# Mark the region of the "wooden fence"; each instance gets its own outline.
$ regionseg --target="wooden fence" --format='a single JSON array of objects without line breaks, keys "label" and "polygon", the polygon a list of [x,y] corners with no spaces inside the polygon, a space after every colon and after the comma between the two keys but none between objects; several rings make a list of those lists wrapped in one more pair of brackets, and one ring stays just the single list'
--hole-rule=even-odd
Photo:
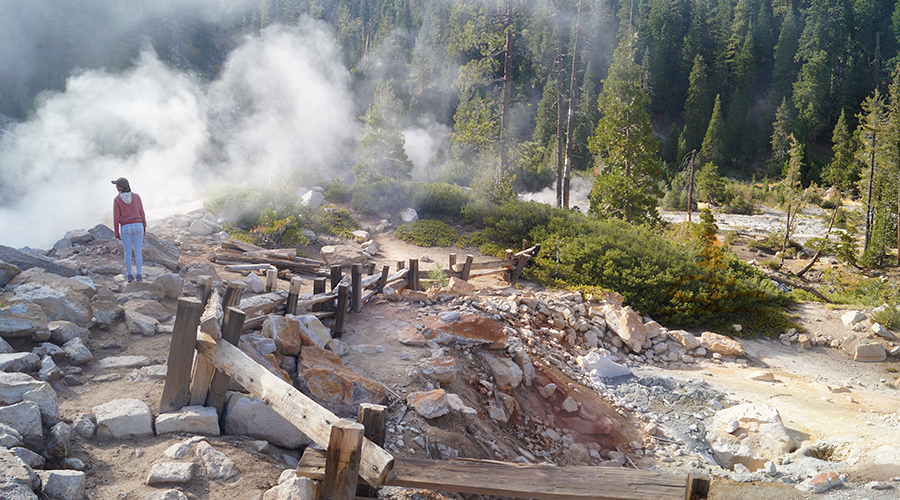
[{"label": "wooden fence", "polygon": [[[296,277],[283,300],[241,301],[243,282],[230,282],[222,296],[211,288],[211,278],[200,278],[197,297],[179,297],[167,366],[167,375],[160,403],[160,413],[176,411],[189,404],[215,407],[221,416],[225,403],[225,392],[232,379],[273,409],[326,451],[306,449],[295,474],[323,482],[323,500],[352,500],[360,497],[375,498],[379,487],[388,485],[477,494],[540,499],[704,499],[710,486],[706,479],[636,470],[601,467],[560,467],[532,464],[527,465],[480,460],[431,461],[396,458],[383,449],[387,412],[383,405],[361,404],[356,422],[341,419],[262,366],[236,345],[248,322],[249,312],[233,306],[241,302],[263,317],[280,305],[285,312],[296,313],[305,309],[318,316],[335,315],[335,331],[340,332],[348,310],[357,312],[364,302],[389,285],[418,289],[417,261],[411,260],[407,268],[401,262],[393,275],[385,265],[377,276],[372,266],[364,278],[362,265],[354,265],[350,276],[342,276],[340,267],[331,267],[331,292],[325,292],[326,277],[315,278],[313,298],[301,299]],[[452,256],[447,274],[467,279],[478,273],[500,272],[499,266],[514,280],[537,248],[533,247],[492,265],[475,265],[470,255],[460,267]],[[274,284],[268,294],[278,294]]]}]

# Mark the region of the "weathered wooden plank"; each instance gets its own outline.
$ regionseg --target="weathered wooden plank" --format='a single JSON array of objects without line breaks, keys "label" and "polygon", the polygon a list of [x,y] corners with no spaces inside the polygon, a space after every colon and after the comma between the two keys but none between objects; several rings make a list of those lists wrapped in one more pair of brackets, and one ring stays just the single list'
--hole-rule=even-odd
[{"label": "weathered wooden plank", "polygon": [[[340,421],[338,417],[252,360],[238,348],[226,342],[218,342],[210,336],[198,331],[195,344],[199,353],[210,359],[217,368],[233,378],[252,394],[268,405],[323,448],[329,445],[332,424]],[[365,439],[362,444],[361,455],[360,475],[370,485],[378,487],[383,486],[391,471],[394,459],[387,451]]]},{"label": "weathered wooden plank", "polygon": [[[195,356],[191,378],[190,393],[190,406],[204,405],[206,401],[209,387],[215,372],[215,368],[204,356]],[[217,339],[221,337],[221,326],[224,316],[218,291],[213,288],[200,319],[199,330]]]},{"label": "weathered wooden plank", "polygon": [[298,310],[302,308],[309,307],[317,304],[321,304],[335,299],[338,295],[337,291],[331,291],[333,292],[318,294],[313,296],[307,299],[299,300],[297,304],[297,308]]},{"label": "weathered wooden plank", "polygon": [[191,297],[179,297],[177,304],[176,316],[167,363],[167,374],[165,384],[160,403],[160,413],[176,411],[190,402],[190,381],[196,333],[199,325],[203,306],[199,299]]},{"label": "weathered wooden plank", "polygon": [[465,265],[464,263],[463,267],[460,272],[461,278],[464,281],[468,281],[469,277],[470,277],[471,267],[474,261],[474,256],[470,254],[466,258]]},{"label": "weathered wooden plank", "polygon": [[[253,271],[257,271],[264,270],[269,268],[270,264],[230,264],[225,266],[225,270],[231,272]],[[218,259],[217,259],[217,263],[224,263]]]},{"label": "weathered wooden plank", "polygon": [[[473,271],[488,269],[492,269],[500,267],[508,267],[515,266],[518,260],[519,259],[510,259],[506,260],[496,260],[481,262],[473,262],[470,267],[470,272]],[[458,272],[462,272],[462,267],[458,263],[452,271]]]},{"label": "weathered wooden plank", "polygon": [[[210,388],[204,406],[216,408],[218,415],[223,415],[224,406],[226,401],[226,394],[231,378],[220,370],[217,369],[210,384]],[[243,326],[246,315],[243,311],[230,306],[225,313],[225,318],[223,322],[222,339],[223,340],[237,346]]]},{"label": "weathered wooden plank", "polygon": [[[695,482],[705,480],[685,476],[630,469],[607,467],[569,466],[559,467],[540,464],[521,464],[479,460],[461,460],[441,461],[395,458],[393,475],[386,485],[439,491],[549,500],[685,500],[690,487],[701,493],[701,498],[705,498],[703,487],[695,488]],[[324,477],[325,452],[307,448],[296,470],[297,476],[320,480]]]},{"label": "weathered wooden plank", "polygon": [[271,293],[277,291],[277,269],[273,266],[266,270],[266,274],[265,289],[266,293]]},{"label": "weathered wooden plank", "polygon": [[326,454],[326,473],[323,487],[324,491],[323,500],[354,500],[356,495],[360,458],[361,447],[364,440],[364,426],[359,423],[343,419],[332,425],[329,443]]},{"label": "weathered wooden plank", "polygon": [[414,291],[419,290],[419,272],[418,259],[409,259],[409,269],[408,280],[410,289]]},{"label": "weathered wooden plank", "polygon": [[492,269],[475,272],[470,273],[469,278],[470,279],[483,276],[495,274],[499,274],[511,272],[515,269],[511,267],[504,267],[502,268]]},{"label": "weathered wooden plank", "polygon": [[521,254],[518,258],[515,268],[512,272],[509,278],[509,282],[514,282],[518,280],[526,265],[530,257],[528,254]]},{"label": "weathered wooden plank", "polygon": [[361,311],[362,301],[361,302],[362,294],[362,288],[361,284],[362,278],[362,264],[354,264],[351,269],[351,312],[358,313]]},{"label": "weathered wooden plank", "polygon": [[370,290],[361,296],[360,301],[361,304],[364,304],[377,295],[377,290]]},{"label": "weathered wooden plank", "polygon": [[540,248],[540,244],[537,244],[529,248],[523,250],[514,254],[514,257],[518,257],[526,254],[530,256],[528,257],[531,257],[537,254]]}]

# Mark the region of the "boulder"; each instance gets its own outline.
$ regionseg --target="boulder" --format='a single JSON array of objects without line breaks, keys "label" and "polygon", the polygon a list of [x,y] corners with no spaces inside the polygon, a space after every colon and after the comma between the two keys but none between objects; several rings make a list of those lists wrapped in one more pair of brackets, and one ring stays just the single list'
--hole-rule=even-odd
[{"label": "boulder", "polygon": [[724,356],[740,356],[744,354],[743,348],[739,342],[731,338],[712,332],[706,331],[701,334],[700,341],[702,347],[714,353],[718,353]]},{"label": "boulder", "polygon": [[189,500],[189,497],[179,490],[177,489],[167,489],[169,490],[157,491],[140,497],[140,500]]},{"label": "boulder", "polygon": [[87,339],[89,335],[89,329],[78,325],[69,321],[49,321],[48,328],[50,332],[50,341],[57,345],[62,345],[75,338]]},{"label": "boulder", "polygon": [[184,284],[184,280],[177,274],[173,273],[169,273],[156,277],[152,282],[163,289],[164,297],[176,299],[181,296]]},{"label": "boulder", "polygon": [[639,353],[647,337],[647,332],[640,315],[639,315],[629,307],[621,307],[614,304],[608,304],[602,307],[603,316],[609,329],[615,333],[632,351]]},{"label": "boulder", "polygon": [[771,406],[748,404],[741,404],[716,412],[709,430],[717,438],[712,444],[714,457],[722,468],[732,469],[735,464],[740,463],[752,470],[760,469],[766,461],[772,460],[796,449],[797,444],[784,426],[778,410]]},{"label": "boulder", "polygon": [[682,330],[668,330],[668,336],[674,341],[678,343],[687,350],[691,350],[695,349],[701,345],[699,338],[698,340],[692,333]]},{"label": "boulder", "polygon": [[205,441],[200,441],[196,443],[196,454],[203,462],[207,471],[207,477],[212,480],[219,481],[226,481],[236,476],[240,472],[232,461],[225,455],[217,450]]},{"label": "boulder", "polygon": [[8,449],[21,446],[23,442],[23,439],[20,433],[15,429],[5,424],[0,423],[0,447]]},{"label": "boulder", "polygon": [[890,341],[897,341],[898,339],[895,335],[886,328],[879,323],[874,323],[871,328],[874,333],[880,337]]},{"label": "boulder", "polygon": [[[0,486],[11,484],[16,484],[21,486],[27,488],[30,493],[32,489],[38,489],[40,485],[40,480],[35,474],[31,467],[17,457],[17,455],[4,448],[0,447],[0,479]],[[37,498],[37,496],[31,497],[10,497],[5,495],[6,490],[0,489],[0,498]]]},{"label": "boulder", "polygon": [[305,477],[298,477],[294,476],[287,479],[264,493],[262,500],[314,500],[322,497],[321,488],[322,483]]},{"label": "boulder", "polygon": [[146,300],[158,301],[166,297],[166,292],[162,285],[154,282],[142,281],[135,281],[125,284],[125,285],[122,293],[130,297],[140,297]]},{"label": "boulder", "polygon": [[98,325],[109,326],[121,320],[124,315],[124,307],[111,297],[102,296],[95,296],[91,302],[91,306],[93,314],[93,322]]},{"label": "boulder", "polygon": [[97,427],[96,431],[98,439],[119,439],[135,437],[145,437],[153,435],[152,422],[152,414],[148,405],[138,399],[124,398],[111,401],[94,407],[93,412]]},{"label": "boulder", "polygon": [[154,262],[162,265],[168,269],[174,271],[178,270],[178,265],[179,253],[177,247],[170,242],[160,239],[151,233],[145,233],[143,241],[143,249],[142,254],[145,265],[150,262]]},{"label": "boulder", "polygon": [[300,352],[302,344],[302,340],[300,334],[300,323],[292,317],[287,317],[275,315],[269,315],[264,322],[261,331],[261,335],[274,340],[278,352],[288,356],[297,356]]},{"label": "boulder", "polygon": [[492,344],[499,347],[505,344],[508,337],[502,325],[490,318],[480,314],[462,314],[458,320],[446,323],[435,316],[429,316],[422,318],[424,329],[422,333],[425,339],[444,344],[452,343],[466,345]]},{"label": "boulder", "polygon": [[219,231],[218,225],[203,219],[197,219],[192,222],[189,228],[189,234],[192,236],[209,236]]},{"label": "boulder", "polygon": [[33,268],[39,268],[63,277],[71,277],[78,274],[78,270],[76,269],[44,256],[23,252],[10,247],[0,245],[0,260],[16,267],[24,271]]},{"label": "boulder", "polygon": [[386,396],[386,389],[382,384],[367,379],[358,375],[345,366],[337,354],[314,346],[305,346],[300,354],[300,369],[298,375],[298,383],[305,387],[312,398],[338,415],[356,415],[360,402],[382,404]]},{"label": "boulder", "polygon": [[170,484],[186,484],[193,478],[193,462],[162,462],[160,463],[154,463],[148,475],[147,482],[148,486],[156,486]]},{"label": "boulder", "polygon": [[513,389],[519,386],[522,380],[522,370],[515,362],[507,357],[503,357],[485,353],[483,357],[493,375],[495,384],[502,390]]},{"label": "boulder", "polygon": [[882,344],[875,342],[868,343],[863,342],[856,344],[853,355],[854,361],[869,362],[880,362],[886,360],[886,352]]},{"label": "boulder", "polygon": [[49,321],[58,320],[65,320],[70,321],[81,327],[90,327],[93,316],[90,304],[90,297],[82,293],[77,293],[81,291],[70,283],[80,283],[69,278],[68,283],[60,283],[60,282],[43,284],[30,282],[19,286],[15,289],[15,294],[18,300],[29,300],[39,305]]},{"label": "boulder", "polygon": [[401,211],[399,215],[400,215],[401,220],[405,223],[411,222],[415,222],[419,220],[418,215],[415,209],[411,208],[406,208]]},{"label": "boulder", "polygon": [[450,411],[446,396],[446,392],[442,389],[435,389],[435,390],[424,392],[412,392],[407,395],[407,404],[415,409],[423,418],[430,419],[436,418],[445,415]]},{"label": "boulder", "polygon": [[420,372],[426,379],[433,380],[441,384],[449,384],[453,382],[458,371],[455,358],[448,356],[429,359],[421,363],[418,368]]},{"label": "boulder", "polygon": [[258,439],[262,439],[281,447],[292,449],[301,447],[310,443],[310,439],[295,426],[269,406],[254,397],[239,393],[230,392],[224,415],[224,433],[231,435],[245,435]]},{"label": "boulder", "polygon": [[93,356],[89,349],[85,346],[81,338],[76,337],[62,345],[63,350],[66,352],[66,359],[68,363],[75,366],[79,366],[91,363]]},{"label": "boulder", "polygon": [[[26,448],[18,446],[9,449],[13,453],[30,467],[33,469],[43,469],[46,462],[42,456]],[[1,495],[0,498],[4,498]]]},{"label": "boulder", "polygon": [[865,314],[860,311],[852,310],[848,311],[841,316],[842,323],[846,326],[851,327],[856,324],[867,319]]},{"label": "boulder", "polygon": [[51,460],[62,462],[70,455],[70,445],[72,429],[69,425],[63,422],[59,422],[51,428],[46,439],[46,443],[45,456]]},{"label": "boulder", "polygon": [[144,356],[129,355],[127,356],[111,356],[101,359],[94,364],[95,368],[104,369],[140,368],[151,365],[152,361],[148,357]]},{"label": "boulder", "polygon": [[136,312],[154,319],[159,322],[166,322],[172,318],[172,313],[164,306],[156,300],[129,300],[124,306],[126,317],[129,312]]},{"label": "boulder", "polygon": [[533,383],[536,376],[536,372],[527,351],[521,347],[515,348],[515,353],[513,357],[514,362],[519,366],[522,371],[522,381],[526,386],[530,387]]},{"label": "boulder", "polygon": [[576,361],[585,371],[594,377],[609,378],[631,375],[632,373],[629,368],[601,355],[598,351],[593,350],[583,356],[577,356]]},{"label": "boulder", "polygon": [[332,340],[331,334],[329,328],[325,327],[317,317],[312,315],[301,315],[295,317],[298,322],[300,327],[299,332],[303,341],[303,345],[310,345],[323,348]]},{"label": "boulder", "polygon": [[11,303],[0,308],[0,336],[8,338],[15,337],[33,337],[35,333],[41,331],[46,332],[48,329],[48,319],[41,306],[29,300],[16,300]]},{"label": "boulder", "polygon": [[41,470],[36,472],[42,481],[42,493],[48,500],[83,500],[85,493],[86,478],[84,472],[73,470]]},{"label": "boulder", "polygon": [[159,329],[159,321],[152,317],[138,312],[125,310],[125,319],[126,327],[131,334],[136,335],[142,335],[146,337],[154,336]]},{"label": "boulder", "polygon": [[365,264],[370,258],[369,254],[357,247],[348,245],[327,245],[322,247],[320,251],[324,260],[328,266],[336,265],[347,266],[351,266],[354,264]]},{"label": "boulder", "polygon": [[14,348],[4,339],[0,336],[0,353],[4,353],[6,354],[16,352]]},{"label": "boulder", "polygon": [[9,263],[0,260],[0,288],[4,287],[16,276],[22,272],[21,269]]},{"label": "boulder", "polygon": [[369,240],[369,232],[364,230],[355,230],[351,232],[351,233],[356,240],[356,241],[360,242],[364,242],[368,240]]},{"label": "boulder", "polygon": [[40,409],[38,405],[31,401],[25,401],[7,406],[0,407],[0,423],[4,424],[16,430],[22,436],[22,442],[29,448],[38,451],[44,450],[44,443],[42,421]]},{"label": "boulder", "polygon": [[38,405],[44,425],[49,427],[55,425],[60,422],[59,409],[57,395],[55,391],[49,383],[41,381],[37,386],[29,390],[22,395],[22,401],[28,401],[33,402]]},{"label": "boulder", "polygon": [[841,479],[840,475],[834,472],[823,472],[805,480],[796,486],[798,490],[811,493],[822,493],[835,486],[843,484],[843,480]]},{"label": "boulder", "polygon": [[194,406],[186,406],[174,412],[162,413],[156,418],[156,434],[160,434],[181,432],[194,434],[215,435],[220,435],[218,419],[218,413],[214,407]]},{"label": "boulder", "polygon": [[41,358],[32,352],[24,353],[16,352],[18,353],[6,353],[0,354],[0,371],[5,372],[34,372],[39,370],[40,366]]},{"label": "boulder", "polygon": [[61,370],[56,364],[51,356],[45,356],[41,359],[41,363],[38,374],[38,378],[43,381],[52,382],[61,379]]},{"label": "boulder", "polygon": [[115,237],[115,233],[112,229],[107,226],[103,224],[98,224],[88,231],[93,237],[95,239],[111,239]]},{"label": "boulder", "polygon": [[247,292],[253,294],[259,294],[265,292],[265,284],[261,280],[257,274],[251,273],[242,280],[246,287]]},{"label": "boulder", "polygon": [[317,208],[326,200],[323,194],[317,191],[310,190],[308,191],[300,197],[300,204],[306,207],[311,208]]}]

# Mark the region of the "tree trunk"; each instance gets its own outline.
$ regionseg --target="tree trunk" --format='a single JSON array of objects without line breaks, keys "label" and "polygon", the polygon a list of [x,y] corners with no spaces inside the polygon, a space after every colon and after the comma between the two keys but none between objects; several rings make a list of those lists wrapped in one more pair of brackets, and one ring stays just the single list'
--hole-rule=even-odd
[{"label": "tree trunk", "polygon": [[688,198],[687,213],[688,211],[687,219],[690,224],[691,220],[693,198],[694,176],[695,160],[696,154],[696,148],[691,153],[691,158],[689,166]]},{"label": "tree trunk", "polygon": [[870,176],[868,190],[866,209],[866,225],[863,254],[865,253],[869,246],[871,235],[871,228],[873,217],[871,204],[874,175],[875,158],[876,132],[873,128],[872,134],[871,145],[871,157]]},{"label": "tree trunk", "polygon": [[506,38],[504,62],[503,89],[500,140],[500,160],[498,182],[502,180],[508,169],[508,146],[507,142],[508,136],[511,93],[511,77],[512,65],[511,56],[512,34],[512,0],[507,0],[506,29]]},{"label": "tree trunk", "polygon": [[563,126],[565,118],[563,112],[563,105],[562,80],[564,76],[563,64],[561,28],[562,22],[558,7],[557,10],[557,58],[556,62],[557,68],[557,131],[556,135],[557,139],[556,158],[556,207],[563,207],[563,180],[564,158],[563,160],[564,133]]},{"label": "tree trunk", "polygon": [[[817,250],[815,254],[809,263],[802,269],[797,273],[798,277],[802,278],[804,274],[812,268],[817,261],[821,255],[821,250]],[[833,227],[837,212],[840,207],[840,195],[839,200],[834,209],[830,221],[829,226],[826,232],[825,238],[827,239]]]},{"label": "tree trunk", "polygon": [[577,54],[580,22],[581,2],[579,2],[577,11],[572,55],[571,56],[572,62],[570,80],[569,102],[567,118],[566,135],[565,160],[563,179],[563,207],[569,208],[570,176],[572,160],[571,162],[574,123],[575,103],[577,98],[576,71]]}]

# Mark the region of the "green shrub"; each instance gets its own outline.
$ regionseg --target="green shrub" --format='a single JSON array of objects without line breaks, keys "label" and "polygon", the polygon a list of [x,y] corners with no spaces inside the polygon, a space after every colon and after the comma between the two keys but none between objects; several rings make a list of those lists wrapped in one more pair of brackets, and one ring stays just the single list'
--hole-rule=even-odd
[{"label": "green shrub", "polygon": [[377,180],[356,183],[352,186],[351,203],[354,210],[367,213],[382,213],[395,214],[406,208],[412,207],[417,199],[422,199],[423,186],[419,183],[382,178]]},{"label": "green shrub", "polygon": [[872,320],[876,321],[886,328],[893,329],[900,327],[900,307],[896,304],[890,304],[886,303],[881,306],[873,309],[871,316]]},{"label": "green shrub", "polygon": [[428,272],[428,279],[434,284],[442,288],[448,286],[449,282],[449,279],[442,269],[440,263],[435,263],[435,267]]},{"label": "green shrub", "polygon": [[445,223],[437,220],[429,219],[423,219],[418,221],[403,224],[396,229],[395,236],[400,240],[420,246],[452,246],[456,241],[458,237],[457,231]]},{"label": "green shrub", "polygon": [[334,177],[328,183],[323,193],[325,200],[331,203],[343,203],[349,201],[351,197],[352,190],[351,186],[344,184],[340,177]]},{"label": "green shrub", "polygon": [[414,205],[420,216],[423,215],[447,216],[453,218],[459,217],[462,213],[464,208],[469,201],[470,197],[463,189],[458,186],[444,183],[432,183],[423,185],[421,190],[415,190],[418,197]]},{"label": "green shrub", "polygon": [[255,225],[264,209],[271,209],[278,213],[288,214],[297,212],[297,200],[292,190],[285,186],[274,188],[263,188],[258,186],[240,185],[218,185],[208,189],[207,197],[204,201],[204,206],[207,211],[233,223],[242,229],[248,229]]},{"label": "green shrub", "polygon": [[318,233],[343,237],[349,239],[353,238],[352,231],[360,229],[361,227],[356,219],[349,210],[335,207],[324,207],[316,211],[311,216],[311,229]]}]

